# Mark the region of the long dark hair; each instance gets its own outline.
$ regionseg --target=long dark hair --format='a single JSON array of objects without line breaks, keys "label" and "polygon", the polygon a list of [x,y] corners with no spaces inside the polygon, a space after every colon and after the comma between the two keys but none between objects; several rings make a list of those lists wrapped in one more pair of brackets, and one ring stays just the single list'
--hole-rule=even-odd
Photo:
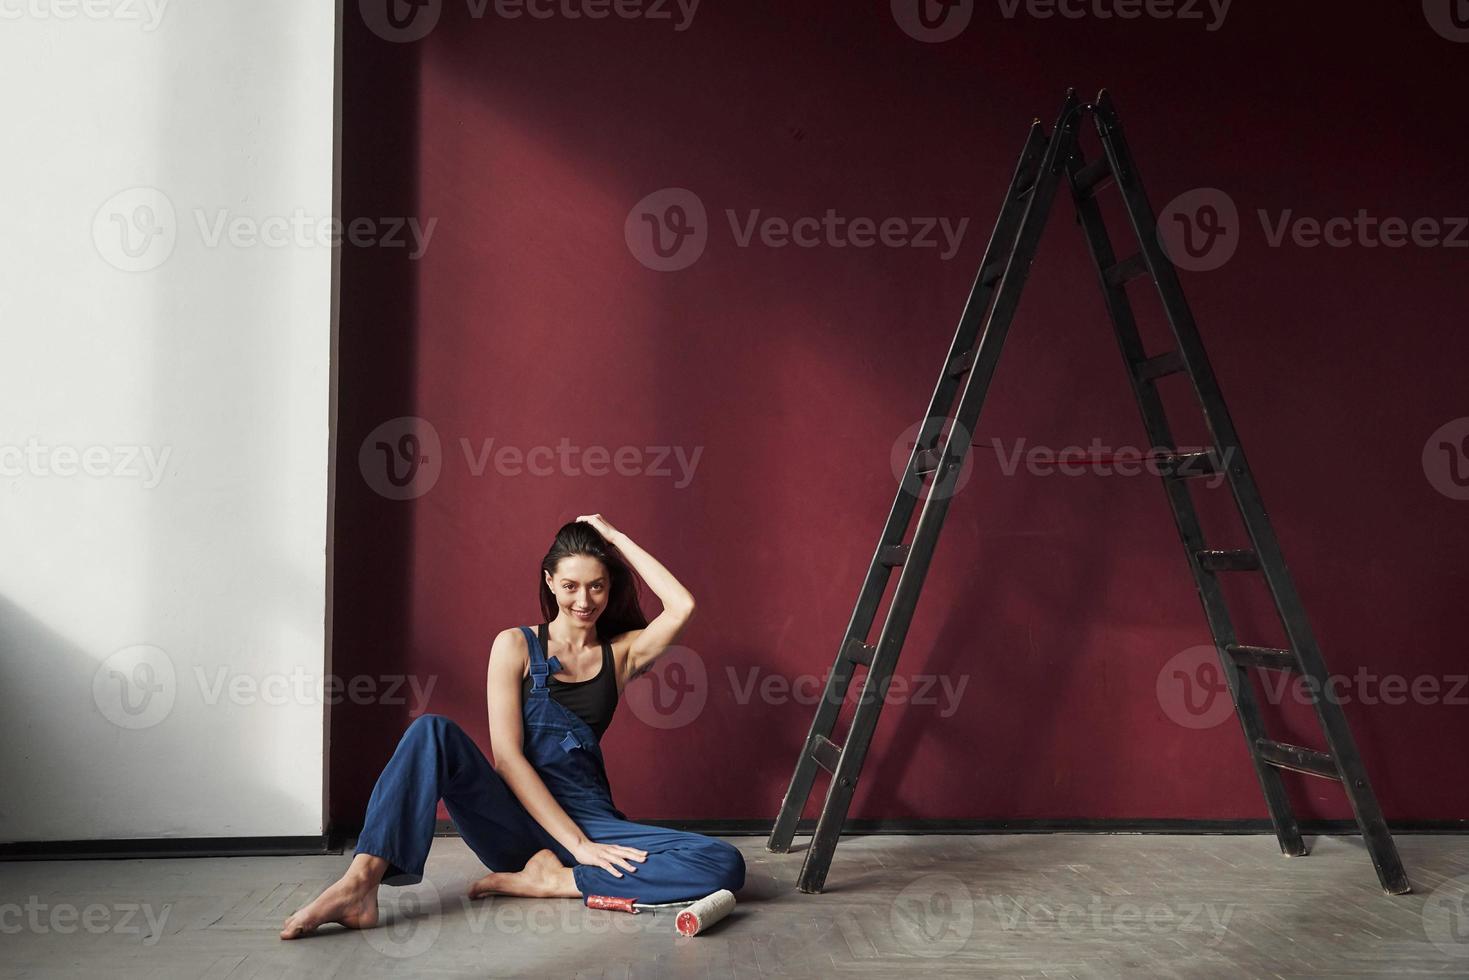
[{"label": "long dark hair", "polygon": [[586,522],[574,521],[561,526],[542,562],[539,583],[539,601],[544,619],[549,622],[559,616],[559,606],[545,579],[547,574],[554,576],[559,562],[566,557],[583,555],[600,561],[606,568],[609,581],[609,599],[596,624],[598,638],[607,641],[627,631],[646,628],[648,621],[639,602],[637,577],[624,559],[596,528]]}]

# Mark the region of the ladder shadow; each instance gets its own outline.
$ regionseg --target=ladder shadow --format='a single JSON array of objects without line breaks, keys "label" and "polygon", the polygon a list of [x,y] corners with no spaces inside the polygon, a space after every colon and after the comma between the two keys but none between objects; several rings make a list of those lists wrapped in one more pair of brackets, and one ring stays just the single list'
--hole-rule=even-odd
[{"label": "ladder shadow", "polygon": [[[984,465],[993,458],[971,449],[977,468],[973,479],[954,502],[934,562],[944,561],[945,544],[969,530],[977,537],[977,560],[950,564],[963,584],[964,602],[944,602],[934,640],[938,648],[924,660],[924,669],[969,682],[957,713],[972,719],[966,725],[908,705],[881,744],[912,747],[911,754],[929,758],[940,752],[945,776],[954,780],[1000,778],[1016,798],[1033,799],[1054,795],[1053,769],[1038,764],[1058,739],[1041,740],[1076,707],[1076,687],[1092,676],[1074,658],[1054,657],[1066,670],[1047,667],[1044,648],[1035,648],[1033,626],[1040,617],[1063,624],[1095,624],[1100,601],[1117,569],[1109,556],[1124,552],[1135,531],[1117,518],[1120,493],[1107,484],[1082,488],[1074,478],[1063,502],[1054,490],[1037,491],[1022,467],[1009,477]],[[1113,359],[1094,368],[1086,358],[1071,359],[1051,375],[1057,391],[1085,392],[1090,398],[1032,398],[1024,390],[1003,387],[1005,378],[1026,375],[1018,361],[1053,358],[1039,315],[1017,320],[1005,362],[981,419],[1014,416],[1036,420],[1026,428],[1036,432],[1131,433],[1139,430],[1122,363],[1104,348],[1112,343],[1099,312],[1096,342]],[[900,816],[915,810],[902,802],[902,779],[910,770],[907,753],[880,752],[867,791]],[[975,746],[1016,746],[1012,767],[991,774],[967,766]],[[963,497],[982,499],[986,509],[1006,514],[1005,531],[998,532],[964,519]],[[1172,527],[1164,498],[1154,487],[1126,480],[1127,493],[1153,493],[1149,520],[1160,530]],[[1012,808],[988,805],[985,812],[958,813],[957,818],[1068,817],[1067,813],[1015,813]],[[1113,755],[1105,745],[1076,762],[1090,767],[1092,780]],[[1030,404],[1011,412],[1006,405],[1017,393]],[[1057,524],[1044,516],[1063,514],[1067,525],[1058,531],[1044,530]],[[1039,254],[1060,252],[1067,242],[1053,243]],[[1121,739],[1120,727],[1093,736]],[[1021,696],[1023,709],[1008,707],[1014,693]],[[1180,561],[1177,576],[1182,590],[1187,570]],[[1033,542],[1055,555],[1036,555]],[[1014,589],[1024,590],[1021,602],[1013,601]],[[980,765],[999,753],[978,755]],[[1027,349],[1014,349],[1021,334]],[[962,670],[965,664],[983,665],[983,669]],[[1098,406],[1107,411],[1104,421],[1097,418]],[[1007,722],[1024,728],[1002,729]]]}]

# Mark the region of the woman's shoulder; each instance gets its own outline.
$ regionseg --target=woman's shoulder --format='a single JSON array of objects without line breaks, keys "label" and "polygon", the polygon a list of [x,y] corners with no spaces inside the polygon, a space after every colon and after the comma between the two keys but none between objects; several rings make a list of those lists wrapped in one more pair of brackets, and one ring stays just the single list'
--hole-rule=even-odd
[{"label": "woman's shoulder", "polygon": [[498,654],[510,658],[522,666],[522,676],[528,676],[530,655],[530,648],[523,628],[518,626],[503,628],[492,641],[491,654],[492,658]]},{"label": "woman's shoulder", "polygon": [[528,644],[525,636],[524,627],[513,626],[502,629],[496,636],[491,646],[495,647],[504,646],[528,651]]}]

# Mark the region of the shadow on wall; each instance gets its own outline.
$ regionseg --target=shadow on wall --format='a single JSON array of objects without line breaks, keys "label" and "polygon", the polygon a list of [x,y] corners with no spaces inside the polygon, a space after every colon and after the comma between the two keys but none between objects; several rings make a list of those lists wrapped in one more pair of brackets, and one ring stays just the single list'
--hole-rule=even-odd
[{"label": "shadow on wall", "polygon": [[[407,429],[392,420],[417,415],[417,355],[420,332],[419,263],[403,261],[402,252],[347,241],[341,259],[335,526],[334,530],[332,671],[339,676],[380,678],[410,671],[410,615],[415,567],[413,502],[386,498],[366,482],[391,492],[387,469],[407,466],[400,448]],[[341,217],[345,221],[419,215],[419,44],[390,42],[369,30],[351,0],[344,7],[343,36]],[[409,704],[359,703],[346,699],[330,708],[328,825],[359,824],[372,786],[411,719]],[[358,459],[365,443],[369,454]]]},{"label": "shadow on wall", "polygon": [[[0,714],[0,784],[8,788],[0,799],[0,843],[202,836],[187,816],[201,806],[196,782],[186,778],[159,778],[157,759],[177,759],[180,741],[196,746],[191,764],[204,768],[222,764],[210,750],[211,738],[195,726],[185,738],[179,727],[193,720],[172,708],[202,695],[196,673],[152,646],[128,647],[103,660],[97,659],[10,601],[0,596],[0,689],[7,691],[13,706]],[[257,770],[238,765],[231,774],[231,791],[256,814],[279,814],[283,825],[294,819],[300,804],[282,792],[267,775],[278,762],[263,758]],[[217,836],[235,836],[222,825]],[[176,823],[159,814],[180,814]]]}]

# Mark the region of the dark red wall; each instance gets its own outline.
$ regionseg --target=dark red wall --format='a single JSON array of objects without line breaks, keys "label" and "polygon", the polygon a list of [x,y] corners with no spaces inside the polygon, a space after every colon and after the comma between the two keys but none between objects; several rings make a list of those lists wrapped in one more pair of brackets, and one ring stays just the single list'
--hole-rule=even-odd
[{"label": "dark red wall", "polygon": [[[1243,215],[1236,255],[1183,281],[1332,672],[1438,678],[1439,695],[1346,708],[1389,819],[1404,821],[1469,817],[1469,780],[1448,777],[1469,732],[1463,609],[1469,504],[1438,492],[1422,459],[1437,428],[1467,414],[1464,233],[1458,247],[1271,247],[1256,213],[1449,219],[1467,213],[1462,95],[1469,47],[1436,34],[1419,5],[1235,4],[1217,31],[1198,21],[1011,18],[984,2],[959,38],[930,45],[908,37],[882,2],[706,0],[684,32],[667,21],[470,18],[461,0],[447,0],[438,27],[414,44],[381,40],[347,3],[343,214],[438,219],[426,255],[349,246],[343,260],[333,670],[342,677],[405,674],[435,685],[427,710],[454,717],[488,748],[483,682],[489,640],[503,627],[537,622],[537,563],[561,522],[598,510],[664,562],[697,597],[700,612],[682,639],[706,669],[705,705],[689,725],[660,731],[625,705],[604,740],[617,803],[635,818],[774,818],[813,707],[759,694],[758,680],[822,674],[830,665],[895,488],[890,448],[921,417],[1031,117],[1052,121],[1066,86],[1113,91],[1156,208],[1193,188],[1220,188]],[[1236,721],[1182,725],[1170,660],[1209,637],[1155,477],[1003,475],[995,451],[979,447],[972,479],[954,501],[898,671],[965,684],[958,706],[894,704],[885,710],[851,815],[868,818],[1252,818],[1265,812]],[[1117,447],[1145,445],[1069,200],[1059,199],[975,440]],[[767,215],[970,219],[959,253],[946,262],[932,248],[738,248],[724,210]],[[702,452],[694,476],[472,473],[460,444],[675,447]],[[332,714],[331,813],[351,825],[412,711],[409,704],[342,704]],[[708,250],[685,271],[654,272],[636,260],[623,235],[631,208],[669,186],[691,189],[709,210]],[[387,500],[365,478],[358,451],[375,427],[401,415],[426,419],[441,439],[438,482],[414,500]],[[1290,776],[1304,818],[1351,816],[1337,785]],[[1279,640],[1257,590],[1240,587],[1240,634],[1259,643]],[[1320,746],[1310,711],[1289,704],[1272,715],[1279,738]]]}]

